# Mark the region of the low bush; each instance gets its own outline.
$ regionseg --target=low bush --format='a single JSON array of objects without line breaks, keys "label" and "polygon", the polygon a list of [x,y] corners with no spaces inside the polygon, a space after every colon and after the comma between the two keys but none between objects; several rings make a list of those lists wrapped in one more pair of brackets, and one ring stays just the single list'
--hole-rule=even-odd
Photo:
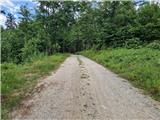
[{"label": "low bush", "polygon": [[124,45],[125,47],[126,48],[130,48],[128,49],[135,48],[140,48],[141,44],[140,40],[138,39],[140,38],[134,38],[126,40]]},{"label": "low bush", "polygon": [[155,41],[151,43],[146,46],[148,48],[160,50],[160,41],[156,40],[158,41]]}]

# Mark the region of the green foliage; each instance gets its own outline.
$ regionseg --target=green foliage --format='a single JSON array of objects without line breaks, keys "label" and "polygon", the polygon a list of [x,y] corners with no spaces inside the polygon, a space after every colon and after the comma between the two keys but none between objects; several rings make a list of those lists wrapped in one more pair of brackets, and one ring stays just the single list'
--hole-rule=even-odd
[{"label": "green foliage", "polygon": [[18,29],[14,30],[15,29],[8,29],[10,30],[3,31],[2,34],[1,38],[2,48],[1,46],[2,54],[2,62],[13,62],[17,63],[21,62],[21,58],[20,53],[21,55],[21,49],[23,46],[24,42],[22,38],[20,38],[21,33],[20,32]]},{"label": "green foliage", "polygon": [[66,54],[56,54],[52,56],[48,56],[40,55],[34,58],[29,62],[22,64],[7,63],[1,64],[1,72],[2,76],[1,80],[2,84],[1,88],[1,92],[2,98],[1,96],[2,102],[2,119],[8,119],[4,117],[7,117],[9,111],[11,111],[13,107],[18,106],[18,105],[22,99],[32,93],[32,91],[37,82],[38,78],[39,78],[50,73],[50,71],[55,70],[59,65],[59,64],[63,62],[64,60],[68,55]]},{"label": "green foliage", "polygon": [[38,55],[39,51],[37,48],[38,42],[39,42],[38,39],[33,38],[30,40],[25,44],[24,43],[24,48],[20,49],[22,50],[22,57],[23,61],[28,60],[30,59],[28,58],[31,58],[33,56]]},{"label": "green foliage", "polygon": [[134,48],[139,48],[141,44],[139,38],[133,38],[131,39],[127,39],[129,40],[125,41],[125,48],[131,48],[129,49]]},{"label": "green foliage", "polygon": [[52,48],[53,50],[53,52],[59,52],[61,47],[60,46],[57,42],[56,44],[54,44]]},{"label": "green foliage", "polygon": [[39,1],[39,5],[36,9],[36,14],[34,15],[30,14],[30,9],[26,6],[21,6],[20,11],[20,22],[15,29],[14,24],[15,19],[13,15],[9,14],[8,18],[7,16],[8,29],[3,29],[2,34],[2,62],[8,62],[21,63],[28,60],[34,56],[38,54],[43,53],[51,55],[57,52],[75,52],[87,49],[96,48],[94,49],[99,50],[104,49],[110,47],[115,48],[119,47],[134,48],[139,48],[140,46],[144,46],[156,40],[160,40],[160,6],[156,3],[149,4],[147,3],[137,9],[136,8],[133,1],[126,1],[120,2],[120,1],[88,2],[82,1],[84,2],[76,1],[77,2],[69,1]]},{"label": "green foliage", "polygon": [[160,41],[156,40],[158,41],[155,41],[147,45],[146,47],[153,49],[155,49],[160,50]]},{"label": "green foliage", "polygon": [[81,54],[86,56],[109,68],[115,72],[120,74],[119,75],[128,79],[134,83],[137,86],[144,89],[147,93],[151,94],[153,97],[159,101],[160,101],[160,56],[160,51],[158,50],[145,48],[137,49],[126,49],[122,48],[120,49],[111,49],[99,51],[97,52],[92,50],[86,51],[81,52]]},{"label": "green foliage", "polygon": [[14,15],[13,15],[10,13],[8,13],[6,17],[7,17],[7,22],[6,20],[5,24],[7,28],[8,29],[12,29],[16,27],[16,24]]}]

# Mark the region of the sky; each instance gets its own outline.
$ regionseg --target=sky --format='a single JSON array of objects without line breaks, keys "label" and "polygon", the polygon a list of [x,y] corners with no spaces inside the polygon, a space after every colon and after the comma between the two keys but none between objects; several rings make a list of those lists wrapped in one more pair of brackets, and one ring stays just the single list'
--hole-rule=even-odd
[{"label": "sky", "polygon": [[[33,11],[36,6],[38,6],[38,2],[35,1],[37,0],[0,0],[0,9],[3,10],[8,13],[9,12],[13,14],[17,21],[18,23],[18,18],[20,17],[20,13],[19,15],[18,13],[20,9],[20,6],[23,5],[28,5],[26,6],[30,9],[31,13],[33,12],[35,11]],[[5,24],[6,19],[5,15],[0,13],[0,25],[4,26]],[[136,1],[145,1],[143,0],[133,0]],[[144,0],[147,1],[154,1],[152,0]],[[153,0],[156,1],[160,1],[160,0]]]},{"label": "sky", "polygon": [[[34,1],[30,0],[0,0],[0,8],[1,10],[5,10],[6,13],[12,13],[17,20],[20,16],[20,14],[18,14],[19,10],[20,10],[20,6],[23,5],[27,5],[27,7],[32,11],[30,12],[35,12],[33,11],[34,7],[35,7],[39,4],[38,3]],[[3,25],[4,26],[6,19],[5,15],[4,14],[0,14],[0,25]]]}]

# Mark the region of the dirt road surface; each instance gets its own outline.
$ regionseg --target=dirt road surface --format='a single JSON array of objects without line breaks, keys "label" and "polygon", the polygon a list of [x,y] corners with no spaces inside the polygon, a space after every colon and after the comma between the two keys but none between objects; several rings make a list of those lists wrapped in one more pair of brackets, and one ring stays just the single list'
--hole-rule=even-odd
[{"label": "dirt road surface", "polygon": [[121,78],[117,75],[106,69],[100,65],[89,59],[82,56],[75,55],[71,55],[60,67],[57,71],[50,76],[40,81],[35,90],[33,95],[28,99],[23,101],[21,107],[17,108],[12,114],[13,119],[26,119],[33,120],[31,119],[45,120],[49,119],[66,120],[90,120],[94,119],[99,120],[145,120],[160,120],[160,116],[159,103],[144,95],[138,89],[133,87],[127,80]]}]

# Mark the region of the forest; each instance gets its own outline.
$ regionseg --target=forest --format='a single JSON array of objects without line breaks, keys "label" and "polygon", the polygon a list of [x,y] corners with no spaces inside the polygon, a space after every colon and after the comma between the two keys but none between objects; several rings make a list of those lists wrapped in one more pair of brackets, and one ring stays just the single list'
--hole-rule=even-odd
[{"label": "forest", "polygon": [[67,52],[73,53],[84,50],[88,49],[92,49],[99,50],[107,48],[117,48],[121,47],[128,48],[138,48],[146,46],[156,48],[154,49],[159,49],[160,31],[160,8],[159,3],[154,3],[144,2],[138,5],[137,3],[132,1],[122,2],[118,1],[108,2],[98,2],[94,1],[90,2],[80,1],[75,2],[69,1],[39,1],[39,6],[35,9],[35,13],[31,15],[30,9],[25,6],[21,6],[19,13],[21,16],[19,22],[20,23],[16,23],[15,17],[10,13],[6,13],[2,9],[1,13],[6,14],[7,20],[5,24],[6,28],[1,27],[2,60],[2,62],[7,62],[22,63],[25,61],[29,61],[31,58],[40,54],[44,54],[51,55],[58,52],[64,53]]}]

